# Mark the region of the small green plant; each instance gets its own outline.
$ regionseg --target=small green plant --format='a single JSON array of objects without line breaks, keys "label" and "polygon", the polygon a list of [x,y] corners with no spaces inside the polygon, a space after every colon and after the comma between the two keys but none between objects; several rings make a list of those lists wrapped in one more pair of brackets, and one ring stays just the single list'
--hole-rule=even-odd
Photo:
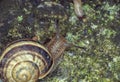
[{"label": "small green plant", "polygon": [[17,19],[18,22],[22,22],[23,18],[22,14],[21,16],[18,16]]}]

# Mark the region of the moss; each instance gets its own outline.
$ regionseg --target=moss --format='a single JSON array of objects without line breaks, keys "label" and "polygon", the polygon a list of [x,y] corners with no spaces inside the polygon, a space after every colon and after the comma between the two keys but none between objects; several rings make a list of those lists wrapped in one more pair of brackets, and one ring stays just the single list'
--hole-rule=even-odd
[{"label": "moss", "polygon": [[[35,36],[39,37],[39,42],[44,42],[47,38],[51,38],[56,32],[54,28],[54,20],[62,20],[58,24],[60,28],[61,34],[65,36],[66,40],[70,43],[72,43],[78,46],[84,47],[86,48],[85,50],[77,47],[73,46],[67,49],[64,53],[64,57],[60,64],[54,72],[48,75],[48,76],[41,80],[38,81],[43,82],[119,82],[120,80],[120,45],[115,45],[120,43],[118,43],[120,39],[117,39],[117,41],[112,40],[117,37],[115,36],[120,36],[119,28],[120,24],[120,12],[119,14],[120,9],[120,5],[116,3],[110,4],[110,1],[104,1],[92,0],[94,1],[89,0],[83,2],[83,9],[85,13],[86,17],[86,18],[79,20],[75,14],[74,11],[73,4],[69,2],[69,8],[68,6],[65,10],[67,14],[63,16],[63,21],[61,16],[57,18],[57,16],[51,15],[50,13],[44,14],[39,16],[39,10],[34,8],[33,7],[34,11],[33,12],[31,7],[31,9],[23,8],[22,13],[23,14],[18,14],[11,23],[10,26],[11,27],[8,32],[6,37],[5,38],[9,36],[13,39],[14,38],[32,38],[30,37]],[[1,43],[0,45],[0,49],[2,47]],[[32,20],[28,19],[32,17]],[[46,17],[41,17],[44,15]],[[55,1],[58,2],[58,0]],[[61,13],[64,14],[66,13]],[[31,21],[26,21],[29,20]]]}]

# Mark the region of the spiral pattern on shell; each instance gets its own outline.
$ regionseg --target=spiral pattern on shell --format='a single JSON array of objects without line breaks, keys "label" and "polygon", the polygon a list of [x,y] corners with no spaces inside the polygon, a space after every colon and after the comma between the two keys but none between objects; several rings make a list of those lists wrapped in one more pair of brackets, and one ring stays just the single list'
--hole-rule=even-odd
[{"label": "spiral pattern on shell", "polygon": [[47,49],[38,43],[33,41],[23,40],[22,41],[18,41],[11,44],[6,48],[1,56],[0,60],[0,64],[1,68],[0,66],[1,73],[0,71],[2,79],[6,82],[37,82],[35,81],[39,78],[40,79],[44,77],[49,73],[53,66],[53,60],[50,53],[47,50]]}]

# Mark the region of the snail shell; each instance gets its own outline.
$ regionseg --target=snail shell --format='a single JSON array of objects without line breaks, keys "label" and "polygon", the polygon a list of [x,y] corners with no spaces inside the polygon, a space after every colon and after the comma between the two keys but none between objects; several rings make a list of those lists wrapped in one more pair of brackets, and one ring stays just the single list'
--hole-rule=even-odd
[{"label": "snail shell", "polygon": [[6,48],[1,56],[0,61],[0,71],[1,71],[0,73],[2,78],[4,82],[37,82],[35,81],[39,78],[40,79],[44,77],[49,73],[53,66],[53,60],[50,53],[48,51],[45,47],[36,42],[28,40],[19,40],[21,41],[17,41],[11,44]]}]

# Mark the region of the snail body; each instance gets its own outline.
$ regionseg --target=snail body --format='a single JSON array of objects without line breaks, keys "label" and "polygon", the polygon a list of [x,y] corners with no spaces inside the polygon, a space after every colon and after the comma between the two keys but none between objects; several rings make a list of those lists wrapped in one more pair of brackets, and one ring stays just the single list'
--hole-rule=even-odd
[{"label": "snail body", "polygon": [[41,79],[48,75],[54,69],[56,62],[65,50],[66,46],[64,45],[66,41],[65,42],[65,38],[61,37],[63,39],[57,39],[54,37],[46,46],[46,47],[34,41],[30,40],[22,40],[16,41],[12,43],[6,48],[2,54],[0,59],[0,63],[1,67],[0,68],[0,74],[3,81],[4,82],[35,82],[39,79]]}]

